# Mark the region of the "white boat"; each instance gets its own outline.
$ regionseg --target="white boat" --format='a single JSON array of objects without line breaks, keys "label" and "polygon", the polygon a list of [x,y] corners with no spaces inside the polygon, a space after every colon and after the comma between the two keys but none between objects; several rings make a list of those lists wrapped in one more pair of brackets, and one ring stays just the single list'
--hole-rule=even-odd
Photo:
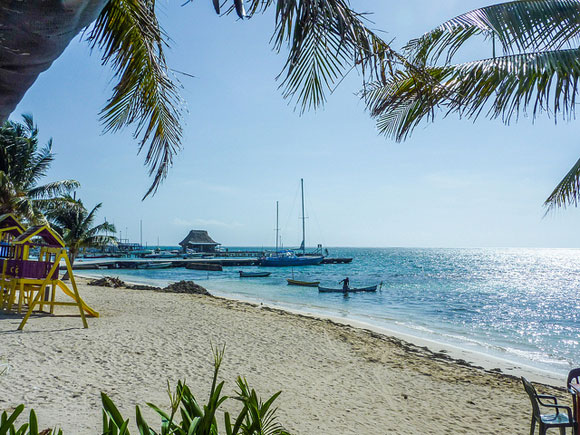
[{"label": "white boat", "polygon": [[159,251],[155,251],[154,253],[145,255],[144,256],[143,258],[149,258],[154,259],[159,258],[163,259],[164,258],[177,258],[180,252],[176,251],[165,251],[161,250]]},{"label": "white boat", "polygon": [[145,262],[137,265],[138,270],[139,269],[160,269],[169,268],[173,265],[172,264],[171,262]]},{"label": "white boat", "polygon": [[301,179],[302,207],[302,241],[299,250],[303,251],[299,255],[293,250],[280,250],[278,243],[279,239],[278,234],[279,229],[278,224],[279,211],[278,206],[278,200],[276,203],[276,251],[268,253],[258,259],[258,265],[266,267],[294,267],[312,265],[320,265],[324,259],[324,255],[306,253],[305,242],[305,223],[304,194],[303,179]]}]

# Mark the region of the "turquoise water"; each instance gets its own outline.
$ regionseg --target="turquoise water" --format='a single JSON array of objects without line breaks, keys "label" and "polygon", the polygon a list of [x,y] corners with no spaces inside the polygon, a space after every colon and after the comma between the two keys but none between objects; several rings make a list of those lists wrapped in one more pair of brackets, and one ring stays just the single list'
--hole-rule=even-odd
[{"label": "turquoise water", "polygon": [[333,248],[330,256],[350,256],[354,258],[352,264],[312,266],[294,270],[295,279],[320,280],[323,285],[339,287],[338,281],[348,276],[353,287],[384,282],[380,292],[348,295],[336,294],[319,294],[316,288],[288,286],[285,280],[293,275],[290,268],[267,269],[273,274],[268,278],[240,279],[238,274],[239,267],[227,268],[222,272],[191,271],[186,269],[90,271],[91,275],[115,275],[123,279],[162,285],[182,279],[198,281],[217,295],[260,302],[303,311],[352,319],[507,359],[517,364],[526,364],[558,374],[565,374],[572,367],[580,367],[580,249],[450,249],[382,248],[373,249]]}]

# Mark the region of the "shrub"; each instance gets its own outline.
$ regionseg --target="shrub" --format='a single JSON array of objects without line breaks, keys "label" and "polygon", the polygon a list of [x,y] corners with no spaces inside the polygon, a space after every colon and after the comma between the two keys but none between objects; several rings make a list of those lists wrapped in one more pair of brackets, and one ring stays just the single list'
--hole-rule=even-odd
[{"label": "shrub", "polygon": [[[222,396],[223,382],[217,383],[219,370],[224,354],[224,349],[220,350],[213,350],[214,356],[214,371],[208,403],[202,407],[188,387],[185,382],[179,381],[173,394],[168,384],[168,392],[170,399],[170,410],[167,414],[151,402],[146,404],[155,411],[161,416],[161,427],[160,432],[156,432],[144,419],[138,405],[136,409],[136,422],[140,435],[218,435],[218,428],[216,414],[221,405],[227,400],[228,396]],[[238,377],[237,382],[239,389],[236,399],[240,401],[243,406],[233,424],[229,412],[224,413],[224,426],[227,435],[290,435],[276,419],[276,408],[272,408],[273,403],[281,392],[276,393],[265,402],[260,399],[254,389],[251,389],[245,379]],[[129,435],[128,426],[130,421],[124,419],[113,402],[105,393],[101,393],[103,405],[103,435]],[[178,424],[176,418],[180,420]]]},{"label": "shrub", "polygon": [[37,419],[34,410],[30,411],[28,422],[17,428],[15,422],[18,417],[24,410],[24,405],[19,405],[9,416],[5,410],[0,417],[0,435],[4,435],[8,434],[13,435],[62,435],[62,430],[50,429],[46,429],[39,432]]},{"label": "shrub", "polygon": [[[136,424],[140,435],[219,435],[216,414],[221,405],[230,397],[222,395],[224,381],[218,382],[218,376],[224,353],[225,347],[220,350],[213,349],[214,361],[214,369],[210,394],[207,404],[201,406],[184,381],[178,382],[175,392],[172,392],[168,383],[168,392],[170,399],[170,409],[167,413],[152,403],[147,403],[161,418],[161,427],[159,432],[154,431],[145,420],[138,405],[136,409]],[[276,413],[277,408],[271,407],[281,392],[274,394],[266,402],[262,401],[244,378],[238,376],[237,383],[239,390],[235,399],[241,402],[242,408],[234,421],[228,412],[224,412],[224,427],[227,435],[290,435],[277,420]],[[24,409],[24,405],[20,405],[9,415],[4,411],[0,417],[0,435],[63,435],[62,430],[48,429],[39,432],[37,420],[34,410],[30,411],[28,422],[17,428],[15,422]],[[103,409],[103,428],[102,435],[130,435],[128,427],[130,420],[123,417],[112,400],[105,393],[101,393]]]}]

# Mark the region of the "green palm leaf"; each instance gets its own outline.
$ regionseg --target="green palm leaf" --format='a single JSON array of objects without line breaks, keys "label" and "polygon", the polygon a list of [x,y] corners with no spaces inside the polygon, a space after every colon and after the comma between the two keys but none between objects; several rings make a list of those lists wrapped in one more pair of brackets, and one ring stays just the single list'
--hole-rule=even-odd
[{"label": "green palm leaf", "polygon": [[[280,52],[285,45],[288,49],[288,56],[282,71],[278,76],[284,98],[295,101],[296,106],[303,112],[309,109],[317,109],[326,102],[326,97],[352,68],[359,67],[365,81],[385,77],[385,67],[390,67],[393,62],[405,62],[389,45],[367,27],[365,15],[356,12],[349,7],[348,0],[250,0],[246,2],[248,7],[247,17],[266,12],[271,6],[275,6],[275,29],[271,39],[276,51]],[[226,13],[238,11],[237,0]]]},{"label": "green palm leaf", "polygon": [[404,140],[422,119],[434,116],[434,110],[439,107],[445,114],[456,113],[465,118],[476,119],[487,107],[486,116],[493,118],[500,118],[507,123],[521,112],[529,112],[535,118],[539,112],[547,112],[568,119],[573,119],[580,71],[580,49],[574,49],[505,56],[452,66],[427,68],[431,82],[408,72],[400,72],[385,84],[375,83],[365,95],[372,116],[376,117],[381,132],[400,140]]},{"label": "green palm leaf", "polygon": [[[399,141],[406,139],[421,120],[432,121],[438,108],[446,115],[453,113],[475,121],[482,113],[489,118],[501,118],[506,125],[523,113],[529,113],[533,119],[541,112],[568,120],[574,118],[580,68],[580,3],[576,0],[520,0],[495,5],[475,10],[452,19],[420,38],[410,41],[405,48],[413,67],[396,73],[387,80],[374,83],[363,94],[372,116],[376,118],[378,131]],[[579,194],[579,161],[544,202],[548,209],[572,204],[577,205]],[[452,58],[463,44],[478,34],[494,42],[493,58],[456,65],[449,65]],[[505,55],[497,57],[495,51],[495,40],[499,41]],[[444,65],[438,67],[437,62],[444,53],[446,57]]]},{"label": "green palm leaf", "polygon": [[156,191],[166,175],[176,153],[180,148],[182,131],[180,123],[182,103],[175,84],[170,78],[163,51],[166,36],[160,27],[155,14],[155,0],[110,0],[99,16],[89,37],[93,47],[98,46],[103,50],[103,64],[111,64],[119,79],[112,96],[101,113],[106,130],[114,132],[127,125],[135,125],[135,137],[140,139],[139,153],[147,147],[145,162],[154,180],[144,197]]},{"label": "green palm leaf", "polygon": [[434,63],[446,52],[446,63],[448,63],[460,47],[474,35],[482,35],[487,38],[497,39],[505,54],[510,54],[560,49],[566,46],[570,48],[577,47],[580,40],[580,3],[576,0],[520,0],[489,6],[471,11],[447,21],[422,37],[410,41],[405,48],[415,62],[423,64],[427,62]]},{"label": "green palm leaf", "polygon": [[28,196],[33,199],[44,199],[49,198],[54,196],[58,196],[67,194],[80,187],[80,183],[75,180],[63,180],[61,181],[52,182],[44,185],[35,187],[28,190]]},{"label": "green palm leaf", "polygon": [[546,200],[544,206],[547,208],[546,213],[556,208],[563,207],[570,205],[578,206],[580,194],[580,158],[565,176]]}]

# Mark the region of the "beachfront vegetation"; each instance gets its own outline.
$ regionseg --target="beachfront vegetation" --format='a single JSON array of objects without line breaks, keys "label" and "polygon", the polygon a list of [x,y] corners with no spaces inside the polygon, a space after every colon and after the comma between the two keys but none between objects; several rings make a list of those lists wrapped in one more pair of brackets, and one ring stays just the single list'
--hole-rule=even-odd
[{"label": "beachfront vegetation", "polygon": [[98,204],[89,211],[84,205],[80,199],[66,195],[60,201],[49,208],[46,214],[53,228],[57,230],[63,239],[69,251],[69,258],[72,265],[80,251],[83,249],[95,247],[102,248],[109,244],[115,243],[117,238],[113,235],[116,231],[114,225],[106,221],[98,225],[94,225],[96,215],[102,204]]},{"label": "beachfront vegetation", "polygon": [[[220,435],[216,415],[220,407],[229,398],[221,394],[225,382],[218,382],[218,376],[224,353],[225,347],[220,350],[214,349],[214,369],[210,393],[207,404],[201,405],[184,382],[179,381],[175,393],[168,387],[171,409],[166,413],[155,405],[147,403],[161,418],[161,422],[159,432],[155,431],[145,420],[138,405],[136,409],[136,424],[140,435]],[[276,409],[271,406],[281,392],[276,393],[263,403],[253,388],[252,390],[245,379],[238,377],[237,382],[239,391],[235,399],[241,402],[242,407],[234,422],[228,412],[224,412],[224,422],[223,427],[226,435],[290,435],[277,420]],[[16,427],[16,420],[24,410],[24,405],[18,405],[9,416],[5,411],[0,417],[0,435],[62,435],[62,430],[45,429],[39,432],[37,419],[34,410],[30,411],[29,421],[20,427]],[[123,417],[114,403],[105,393],[101,393],[103,409],[103,435],[129,435],[129,427],[130,420]]]},{"label": "beachfront vegetation", "polygon": [[41,430],[39,431],[37,418],[34,409],[30,411],[28,422],[17,427],[16,420],[24,410],[24,405],[19,405],[13,410],[9,416],[5,410],[0,417],[0,435],[62,435],[62,430],[50,429]]},{"label": "beachfront vegetation", "polygon": [[[569,120],[574,118],[577,92],[580,76],[580,3],[563,0],[536,0],[503,3],[475,10],[449,20],[421,37],[408,42],[403,53],[416,68],[422,72],[418,75],[414,69],[401,70],[369,86],[364,93],[370,111],[382,133],[399,141],[405,140],[422,120],[433,121],[437,111],[474,120],[482,115],[493,119],[498,118],[508,125],[520,115],[530,115],[532,119],[542,113]],[[580,199],[580,161],[579,159],[544,203],[548,209],[570,205],[577,206]],[[475,37],[482,37],[490,46],[483,59],[454,65],[453,61],[459,49]]]},{"label": "beachfront vegetation", "polygon": [[[171,408],[167,413],[151,403],[147,404],[161,416],[161,430],[157,432],[145,421],[138,405],[136,409],[136,422],[140,435],[158,434],[163,435],[218,435],[219,431],[216,415],[220,406],[229,398],[222,395],[224,381],[218,382],[218,373],[224,354],[223,350],[214,350],[214,370],[209,398],[206,405],[200,405],[195,397],[185,383],[180,381],[173,394],[168,386]],[[224,413],[224,428],[227,435],[291,435],[276,421],[276,408],[272,408],[273,403],[281,392],[276,393],[265,402],[261,401],[254,390],[249,387],[245,379],[238,377],[237,382],[239,390],[237,398],[242,404],[242,408],[234,422],[228,412]],[[129,420],[124,419],[112,401],[106,394],[102,393],[103,411],[103,435],[128,435]]]},{"label": "beachfront vegetation", "polygon": [[[113,94],[100,114],[105,130],[114,132],[126,126],[133,126],[140,150],[145,150],[145,163],[153,180],[145,196],[155,192],[164,178],[181,144],[181,110],[183,105],[178,92],[178,85],[166,63],[164,52],[170,38],[162,29],[156,16],[155,1],[131,0],[79,0],[64,7],[48,6],[37,2],[16,2],[2,19],[3,34],[7,36],[0,47],[0,57],[10,64],[10,69],[0,69],[0,87],[5,91],[0,96],[0,120],[5,119],[14,109],[39,74],[50,66],[77,34],[94,21],[94,27],[86,33],[91,47],[102,50],[102,63],[112,66],[117,79]],[[369,29],[365,16],[351,9],[347,0],[301,0],[297,1],[275,0],[212,0],[217,13],[227,15],[234,12],[241,18],[251,18],[273,9],[275,19],[272,40],[275,51],[288,48],[288,55],[280,76],[283,98],[294,99],[301,111],[318,107],[325,102],[327,92],[333,89],[348,71],[358,67],[364,82],[371,78],[385,77],[393,63],[402,60],[385,41]],[[8,38],[15,33],[19,38]]]},{"label": "beachfront vegetation", "polygon": [[39,184],[42,178],[46,176],[54,157],[51,139],[44,147],[39,147],[38,130],[31,115],[22,115],[23,122],[6,121],[0,128],[0,214],[12,213],[21,218],[31,223],[38,223],[45,222],[43,211],[48,207],[54,206],[61,201],[60,196],[66,194],[79,187],[79,183],[74,180],[68,180],[56,181],[44,184]]}]

